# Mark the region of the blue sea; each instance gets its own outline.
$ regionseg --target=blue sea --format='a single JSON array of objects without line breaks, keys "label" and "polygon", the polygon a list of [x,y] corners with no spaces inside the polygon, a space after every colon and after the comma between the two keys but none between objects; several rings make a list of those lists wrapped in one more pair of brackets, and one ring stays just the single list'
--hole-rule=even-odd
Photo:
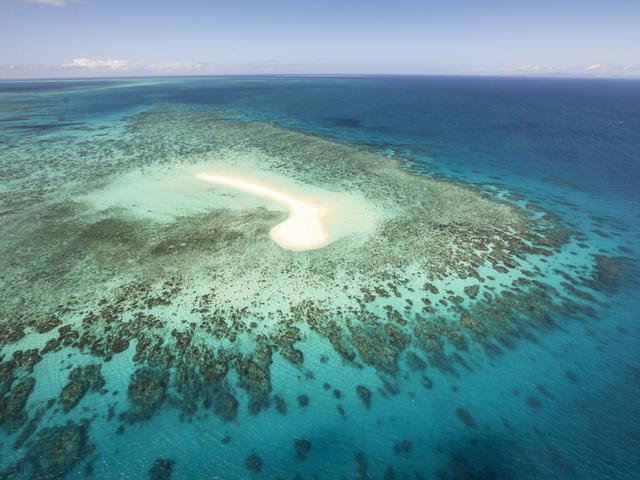
[{"label": "blue sea", "polygon": [[[640,249],[640,80],[427,76],[248,76],[0,81],[0,423],[0,478],[307,479],[640,479],[640,298],[637,293]],[[336,241],[311,251],[288,251],[273,243],[268,230],[286,218],[286,208],[190,179],[193,171],[227,168],[321,199],[336,198],[334,208],[354,208],[353,218],[340,219]]]}]

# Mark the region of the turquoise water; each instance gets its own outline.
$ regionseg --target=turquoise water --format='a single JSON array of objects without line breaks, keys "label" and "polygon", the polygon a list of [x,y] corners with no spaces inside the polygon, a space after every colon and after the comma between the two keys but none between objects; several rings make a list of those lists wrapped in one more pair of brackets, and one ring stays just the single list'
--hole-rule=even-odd
[{"label": "turquoise water", "polygon": [[[0,475],[4,478],[364,478],[637,478],[640,473],[640,333],[636,276],[640,233],[640,116],[639,81],[432,77],[244,77],[0,82],[0,213],[2,288]],[[315,252],[287,252],[272,244],[267,233],[284,215],[277,207],[232,196],[206,197],[214,193],[186,180],[191,169],[229,163],[246,172],[265,171],[331,191],[358,193],[382,213],[377,228],[368,234],[353,234]],[[464,288],[479,284],[478,295]]]}]

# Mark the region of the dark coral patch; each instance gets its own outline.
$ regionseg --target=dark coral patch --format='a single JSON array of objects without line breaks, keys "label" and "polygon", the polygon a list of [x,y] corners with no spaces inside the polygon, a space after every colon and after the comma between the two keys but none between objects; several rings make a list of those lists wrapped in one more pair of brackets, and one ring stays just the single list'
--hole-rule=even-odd
[{"label": "dark coral patch", "polygon": [[163,458],[161,459],[156,459],[151,467],[148,472],[149,478],[152,480],[168,480],[171,476],[174,461],[170,459]]},{"label": "dark coral patch", "polygon": [[525,399],[526,404],[530,407],[535,410],[541,408],[542,404],[541,400],[536,397],[531,396],[527,396]]},{"label": "dark coral patch", "polygon": [[164,401],[167,387],[168,377],[166,373],[158,369],[144,367],[133,373],[128,389],[128,396],[134,408],[128,418],[130,422],[147,419],[151,417]]},{"label": "dark coral patch", "polygon": [[467,427],[475,429],[479,426],[477,424],[471,415],[469,411],[462,407],[458,407],[455,412],[459,420],[464,423]]},{"label": "dark coral patch", "polygon": [[227,421],[233,420],[237,417],[239,404],[236,398],[232,394],[225,390],[218,393],[215,398],[214,405],[214,413],[219,416],[222,420]]},{"label": "dark coral patch", "polygon": [[410,456],[413,447],[411,442],[407,440],[403,440],[396,443],[393,448],[395,454],[407,458]]},{"label": "dark coral patch", "polygon": [[263,464],[262,459],[257,453],[254,452],[246,457],[245,462],[246,467],[249,471],[254,473],[258,473],[262,471]]},{"label": "dark coral patch", "polygon": [[311,443],[309,439],[305,438],[296,438],[294,441],[294,448],[296,452],[296,458],[301,461],[305,460],[311,449]]},{"label": "dark coral patch", "polygon": [[285,415],[287,414],[287,405],[285,400],[281,396],[277,395],[274,396],[275,405],[276,409],[280,414]]},{"label": "dark coral patch", "polygon": [[359,397],[363,402],[368,409],[370,407],[372,394],[370,390],[366,387],[361,385],[356,386],[356,391]]},{"label": "dark coral patch", "polygon": [[27,419],[27,415],[24,409],[28,398],[33,390],[36,382],[33,377],[28,377],[13,387],[8,395],[0,399],[0,424],[7,432],[12,433],[18,430],[24,424]]},{"label": "dark coral patch", "polygon": [[31,447],[19,464],[12,468],[21,470],[24,468],[30,472],[32,478],[60,478],[72,470],[77,463],[86,456],[89,451],[87,426],[69,421],[65,426],[52,427],[39,431],[39,438]]}]

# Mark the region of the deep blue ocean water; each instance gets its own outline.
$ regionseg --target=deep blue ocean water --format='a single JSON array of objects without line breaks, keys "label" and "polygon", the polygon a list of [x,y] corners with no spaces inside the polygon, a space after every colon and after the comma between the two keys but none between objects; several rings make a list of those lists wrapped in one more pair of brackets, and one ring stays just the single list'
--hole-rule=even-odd
[{"label": "deep blue ocean water", "polygon": [[[223,112],[231,118],[262,121],[368,148],[404,159],[408,169],[425,174],[461,179],[483,188],[493,186],[530,200],[558,215],[587,237],[586,242],[605,253],[622,251],[635,261],[640,260],[640,80],[526,78],[362,76],[358,77],[262,77],[89,80],[0,81],[0,163],[5,170],[12,160],[11,144],[14,139],[63,131],[67,128],[109,122],[159,104],[179,104]],[[561,478],[640,479],[640,301],[637,278],[631,277],[617,292],[603,295],[594,318],[587,323],[558,320],[565,327],[540,338],[538,343],[523,342],[484,368],[455,380],[434,374],[435,387],[429,398],[400,396],[392,420],[376,431],[356,422],[342,424],[320,417],[289,418],[313,434],[313,455],[304,468],[281,453],[280,439],[291,434],[270,411],[241,426],[248,442],[255,442],[266,462],[281,466],[263,474],[293,478],[297,469],[304,478],[337,478],[352,470],[351,478],[368,475],[356,469],[351,446],[367,452],[370,464],[385,457],[386,438],[410,438],[413,442],[413,465],[395,478],[425,478],[414,465],[442,463],[440,478]],[[118,437],[105,434],[104,442],[126,452],[150,451],[175,456],[174,478],[249,478],[254,475],[234,466],[236,452],[226,458],[210,458],[196,427],[186,426],[181,434],[170,423],[162,427],[177,434],[165,438],[140,435],[137,446],[118,445]],[[138,478],[128,468],[136,459],[94,466],[95,478]],[[471,429],[449,416],[457,404],[471,410],[479,428]],[[528,409],[521,399],[538,392],[543,407]],[[345,377],[332,381],[347,390],[352,379]],[[422,441],[437,447],[435,451],[419,451]],[[344,455],[338,455],[334,447],[339,438]],[[567,369],[576,374],[578,381],[567,379]],[[11,456],[3,455],[0,462],[6,468]],[[282,378],[287,378],[287,365],[281,366]],[[90,441],[101,442],[98,430]],[[371,478],[383,477],[374,467]],[[549,395],[539,394],[541,383]],[[172,446],[163,453],[162,444]]]}]

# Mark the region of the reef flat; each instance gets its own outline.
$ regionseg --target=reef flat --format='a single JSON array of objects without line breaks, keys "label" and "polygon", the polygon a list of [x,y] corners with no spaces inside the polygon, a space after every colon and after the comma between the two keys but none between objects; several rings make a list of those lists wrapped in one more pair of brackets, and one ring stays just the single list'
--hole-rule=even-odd
[{"label": "reef flat", "polygon": [[[329,364],[354,380],[350,393],[364,411],[403,392],[408,378],[417,378],[426,391],[433,388],[432,371],[454,378],[488,367],[496,356],[563,326],[557,318],[589,319],[602,300],[601,292],[615,290],[630,277],[631,260],[621,255],[597,252],[584,243],[586,237],[543,208],[502,192],[450,179],[411,173],[401,159],[266,123],[240,121],[211,110],[159,106],[96,128],[78,126],[75,135],[12,138],[12,148],[20,157],[1,165],[3,175],[0,253],[0,324],[2,413],[4,477],[22,472],[37,478],[67,474],[81,462],[88,468],[111,460],[93,438],[97,431],[125,437],[137,424],[153,422],[162,412],[174,411],[185,424],[212,417],[221,425],[235,422],[245,426],[263,415],[316,408],[307,395],[287,396],[274,383],[276,366],[295,372],[306,382],[333,390],[323,367]],[[268,236],[273,227],[287,218],[287,210],[272,200],[219,188],[198,180],[197,171],[221,171],[270,180],[307,196],[326,199],[338,213],[327,222],[339,233],[325,247],[307,251],[284,250]],[[260,473],[270,461],[249,447],[235,463],[246,472]],[[290,440],[298,463],[314,453],[313,441],[303,437]],[[171,473],[173,459],[159,458],[147,468],[158,478]],[[469,429],[479,428],[470,411],[458,406],[454,414]],[[409,458],[413,446],[405,439],[394,445],[391,457]],[[337,389],[334,417],[349,420]],[[359,473],[370,468],[363,452],[354,452]],[[537,398],[527,403],[535,409]]]}]

